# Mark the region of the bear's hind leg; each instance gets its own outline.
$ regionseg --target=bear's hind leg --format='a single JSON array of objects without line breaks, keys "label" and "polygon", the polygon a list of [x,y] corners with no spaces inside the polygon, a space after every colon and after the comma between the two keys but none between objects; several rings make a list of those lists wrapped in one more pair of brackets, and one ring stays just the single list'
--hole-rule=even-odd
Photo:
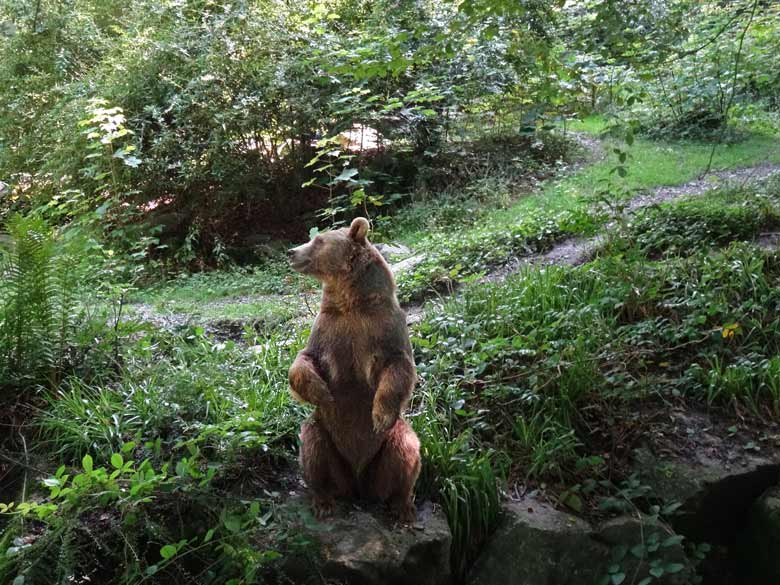
[{"label": "bear's hind leg", "polygon": [[326,430],[316,420],[308,420],[302,425],[300,437],[302,442],[300,459],[304,478],[311,491],[315,516],[319,519],[329,516],[333,510],[335,498],[351,496],[354,492],[355,481],[348,465],[338,452]]},{"label": "bear's hind leg", "polygon": [[387,439],[371,465],[366,477],[368,492],[374,497],[388,504],[402,522],[413,522],[416,516],[413,502],[415,485],[421,468],[419,439],[406,421],[398,419],[388,434]]}]

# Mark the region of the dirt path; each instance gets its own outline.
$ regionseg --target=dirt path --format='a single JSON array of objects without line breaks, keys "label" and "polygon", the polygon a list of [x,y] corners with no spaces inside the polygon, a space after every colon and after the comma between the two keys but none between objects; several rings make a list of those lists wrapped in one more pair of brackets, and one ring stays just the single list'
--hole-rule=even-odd
[{"label": "dirt path", "polygon": [[[708,175],[678,186],[663,186],[641,193],[628,203],[624,212],[628,213],[643,208],[687,197],[693,197],[701,195],[716,187],[728,184],[744,184],[765,179],[775,174],[780,174],[780,164],[772,163],[763,163],[758,165],[736,169],[712,172]],[[514,258],[485,275],[479,282],[501,282],[508,276],[525,266],[536,265],[557,265],[574,266],[587,262],[604,242],[606,237],[605,233],[612,224],[608,224],[602,233],[589,238],[579,237],[568,238],[557,243],[546,253]],[[780,242],[780,233],[761,234],[757,242],[761,247],[776,247]],[[423,304],[415,304],[406,307],[408,324],[420,321],[423,313]]]}]

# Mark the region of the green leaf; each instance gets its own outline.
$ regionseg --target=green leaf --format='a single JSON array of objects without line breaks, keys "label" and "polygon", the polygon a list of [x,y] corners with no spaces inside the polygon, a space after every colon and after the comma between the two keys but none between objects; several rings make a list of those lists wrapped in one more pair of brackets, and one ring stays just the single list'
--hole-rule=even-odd
[{"label": "green leaf", "polygon": [[625,545],[618,545],[613,548],[611,556],[613,562],[618,563],[622,561],[625,558],[629,548]]},{"label": "green leaf", "polygon": [[678,545],[683,541],[685,537],[681,535],[673,535],[664,540],[660,547],[667,548]]},{"label": "green leaf", "polygon": [[649,572],[653,577],[660,578],[664,573],[664,568],[660,567],[652,567],[649,571]]},{"label": "green leaf", "polygon": [[224,518],[223,523],[228,530],[233,533],[239,532],[241,528],[241,521],[240,517],[233,515],[229,515]]},{"label": "green leaf", "polygon": [[337,176],[333,179],[332,184],[340,181],[351,181],[354,176],[358,174],[358,169],[352,168],[346,168]]},{"label": "green leaf", "polygon": [[203,539],[203,543],[207,543],[211,541],[214,535],[215,531],[214,529],[209,529]]},{"label": "green leaf", "polygon": [[91,473],[93,470],[93,461],[92,457],[88,454],[83,457],[82,462],[82,466],[84,470],[88,473]]},{"label": "green leaf", "polygon": [[13,580],[12,585],[24,585],[25,581],[25,576],[23,575],[19,575]]},{"label": "green leaf", "polygon": [[177,554],[177,549],[175,545],[168,544],[164,546],[160,549],[160,554],[163,559],[167,560],[171,558]]},{"label": "green leaf", "polygon": [[564,499],[565,505],[571,509],[576,512],[582,512],[583,504],[581,498],[577,494],[573,493],[568,493]]},{"label": "green leaf", "polygon": [[681,563],[670,563],[666,565],[665,569],[667,573],[672,574],[678,573],[684,569],[685,565]]},{"label": "green leaf", "polygon": [[111,462],[112,466],[116,469],[120,469],[123,466],[124,462],[122,455],[118,454],[119,453],[114,453],[111,457]]},{"label": "green leaf", "polygon": [[626,577],[625,573],[621,572],[611,575],[611,583],[614,585],[621,585],[624,581]]}]

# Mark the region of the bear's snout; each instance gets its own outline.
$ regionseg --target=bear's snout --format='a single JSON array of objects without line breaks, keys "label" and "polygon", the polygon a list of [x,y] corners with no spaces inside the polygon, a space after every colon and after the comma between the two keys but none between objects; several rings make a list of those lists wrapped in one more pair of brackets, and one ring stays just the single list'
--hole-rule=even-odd
[{"label": "bear's snout", "polygon": [[307,245],[302,245],[288,250],[287,254],[291,267],[298,272],[305,272],[309,264],[309,255],[306,249]]}]

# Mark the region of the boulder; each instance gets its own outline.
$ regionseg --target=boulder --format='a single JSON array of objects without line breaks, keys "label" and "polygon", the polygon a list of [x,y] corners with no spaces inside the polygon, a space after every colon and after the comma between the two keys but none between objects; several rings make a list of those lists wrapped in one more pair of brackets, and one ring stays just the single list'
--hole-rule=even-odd
[{"label": "boulder", "polygon": [[504,505],[501,522],[497,531],[489,540],[472,570],[468,583],[475,585],[494,585],[505,584],[528,585],[578,585],[594,583],[604,569],[608,554],[607,547],[594,541],[592,528],[587,522],[529,497],[519,502],[510,502]]},{"label": "boulder", "polygon": [[395,274],[409,270],[413,268],[422,262],[426,258],[425,254],[416,254],[397,263],[391,264],[391,271]]},{"label": "boulder", "polygon": [[375,243],[374,246],[380,252],[384,258],[388,261],[395,256],[402,256],[410,254],[410,249],[402,244]]},{"label": "boulder", "polygon": [[775,585],[780,582],[780,484],[766,491],[754,504],[751,509],[747,532],[744,538],[740,539],[743,545],[740,552],[741,564],[750,572],[751,582],[757,585]]},{"label": "boulder", "polygon": [[[350,585],[444,585],[449,583],[451,575],[450,564],[451,535],[446,518],[442,510],[427,502],[418,512],[418,521],[412,526],[395,525],[382,515],[359,509],[343,511],[330,520],[309,524],[303,529],[313,545],[315,567],[304,568],[303,573],[319,575],[329,580]],[[299,562],[295,571],[287,571],[288,575],[295,582],[303,582],[307,579],[301,572],[302,567]]]},{"label": "boulder", "polygon": [[730,546],[735,535],[743,529],[752,505],[767,489],[780,481],[780,463],[770,459],[747,454],[731,459],[714,458],[702,453],[694,453],[690,459],[673,459],[667,460],[656,458],[648,449],[637,449],[635,453],[635,467],[643,484],[650,486],[652,496],[667,502],[677,502],[681,506],[672,521],[676,531],[695,541]]},{"label": "boulder", "polygon": [[586,585],[603,583],[638,582],[655,574],[654,583],[672,585],[682,585],[692,576],[692,568],[685,556],[681,538],[675,536],[672,530],[649,518],[625,516],[606,521],[596,529],[586,521],[532,498],[526,498],[518,502],[504,504],[501,523],[497,531],[490,539],[472,570],[468,583],[475,585],[496,585],[506,583],[521,585]]}]

